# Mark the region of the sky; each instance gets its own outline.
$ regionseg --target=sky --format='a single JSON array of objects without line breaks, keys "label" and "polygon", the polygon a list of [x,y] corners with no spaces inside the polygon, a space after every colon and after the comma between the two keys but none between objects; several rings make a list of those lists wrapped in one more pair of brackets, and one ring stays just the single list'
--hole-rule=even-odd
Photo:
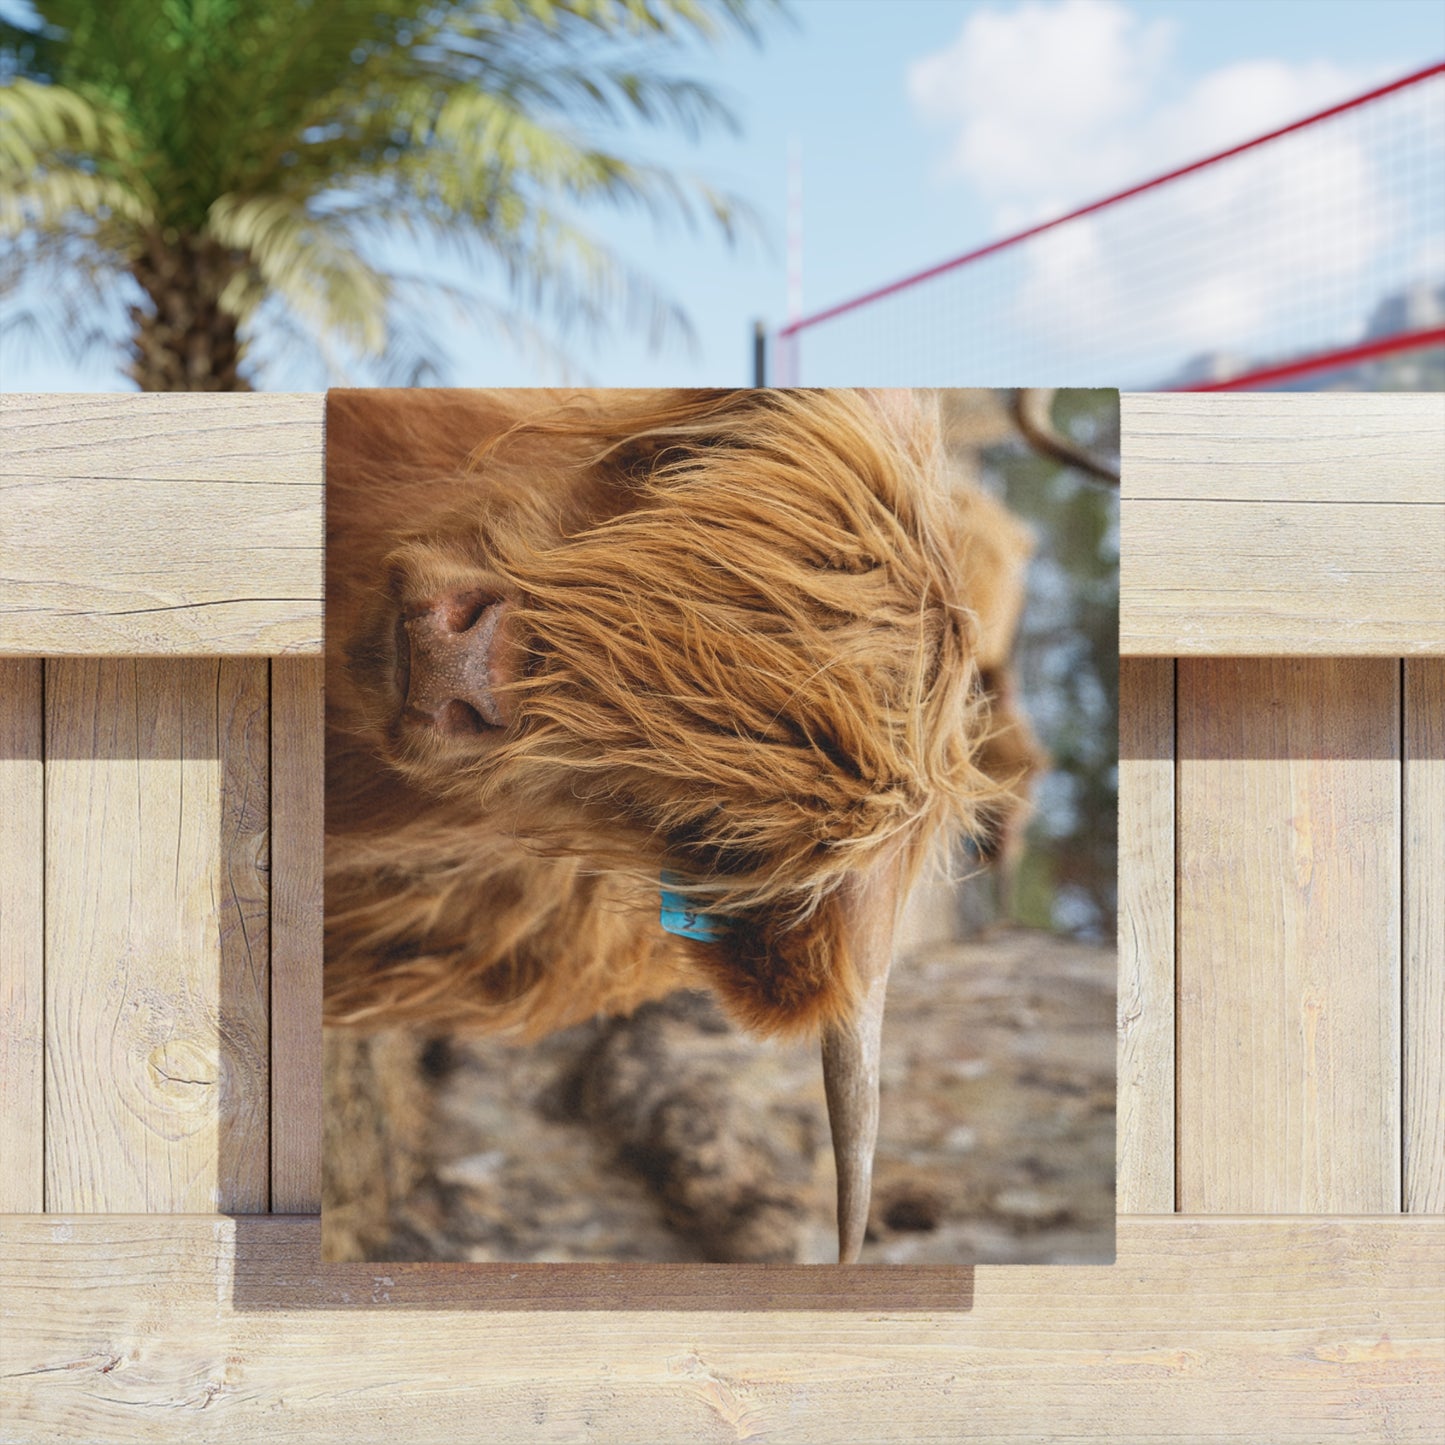
[{"label": "sky", "polygon": [[[688,311],[697,335],[694,347],[675,341],[659,352],[618,327],[606,339],[563,338],[568,368],[520,354],[506,339],[444,319],[437,332],[451,359],[447,380],[456,385],[533,385],[565,380],[602,385],[736,385],[750,382],[752,322],[775,327],[789,318],[787,222],[790,152],[802,179],[802,310],[815,311],[1040,219],[1445,58],[1445,9],[1435,0],[844,0],[793,0],[791,20],[770,24],[760,47],[737,38],[688,61],[689,72],[717,87],[743,123],[741,137],[713,134],[694,146],[674,137],[637,133],[636,148],[744,197],[759,215],[762,232],[730,248],[715,236],[598,213],[590,227]],[[8,345],[0,361],[0,390],[130,389],[114,360],[100,355],[77,367]],[[449,277],[487,292],[492,282],[452,269]],[[322,383],[312,375],[292,382],[312,389]]]}]

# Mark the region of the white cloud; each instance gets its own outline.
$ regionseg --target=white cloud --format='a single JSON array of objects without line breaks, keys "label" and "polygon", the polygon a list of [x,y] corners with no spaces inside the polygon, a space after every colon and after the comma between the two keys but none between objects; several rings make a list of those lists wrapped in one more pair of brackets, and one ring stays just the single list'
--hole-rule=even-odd
[{"label": "white cloud", "polygon": [[1058,212],[1239,142],[1353,94],[1369,82],[1366,74],[1323,61],[1292,65],[1266,59],[1238,62],[1207,73],[1182,88],[1175,72],[1179,25],[1173,19],[1145,20],[1118,0],[1028,0],[1010,9],[985,7],[972,12],[952,45],[911,65],[905,82],[918,116],[947,135],[946,176],[965,180],[993,205],[997,222]]},{"label": "white cloud", "polygon": [[1064,0],[1060,5],[1028,0],[1010,11],[983,7],[970,15],[953,45],[914,64],[907,73],[908,94],[920,116],[951,131],[947,171],[968,181],[997,206],[1012,209],[1021,202],[1061,204],[1086,197],[1129,175],[1138,155],[1131,124],[1150,99],[1156,73],[1172,49],[1176,28],[1172,21],[1143,22],[1115,0]]},{"label": "white cloud", "polygon": [[[1266,58],[1235,61],[1185,81],[1179,64],[1180,26],[1174,18],[1146,19],[1118,0],[1025,1],[973,10],[953,44],[912,64],[906,75],[908,94],[920,119],[945,137],[940,184],[967,183],[988,206],[997,234],[1034,223],[1241,142],[1356,94],[1381,77],[1326,61],[1292,64]],[[1357,132],[1311,132],[1310,147],[1269,147],[1128,204],[1046,234],[1026,247],[1017,314],[1048,342],[1095,333],[1122,355],[1130,352],[1129,335],[1184,352],[1260,343],[1276,309],[1359,282],[1389,230],[1370,149]]]}]

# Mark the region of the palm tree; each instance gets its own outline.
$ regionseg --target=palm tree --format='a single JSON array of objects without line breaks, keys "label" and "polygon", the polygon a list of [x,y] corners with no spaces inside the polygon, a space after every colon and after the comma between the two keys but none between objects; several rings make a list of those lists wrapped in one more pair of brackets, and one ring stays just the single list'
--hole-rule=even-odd
[{"label": "palm tree", "polygon": [[[384,357],[390,380],[435,377],[440,362],[425,319],[439,286],[387,263],[399,239],[459,251],[474,267],[504,276],[512,302],[485,314],[515,329],[542,311],[562,325],[600,325],[619,313],[655,338],[684,322],[679,311],[577,225],[573,213],[601,203],[716,225],[730,238],[740,210],[731,198],[589,139],[588,132],[675,124],[691,137],[731,118],[706,86],[655,68],[650,57],[732,29],[757,38],[756,14],[773,0],[46,0],[31,0],[31,15],[0,21],[0,307],[9,306],[8,325],[56,335],[77,351],[99,340],[93,321],[129,296],[129,374],[143,390],[245,390],[264,363],[258,341],[300,335],[316,345],[331,374]],[[485,310],[475,292],[451,293],[447,303]],[[17,311],[17,297],[38,292],[40,304]]]}]

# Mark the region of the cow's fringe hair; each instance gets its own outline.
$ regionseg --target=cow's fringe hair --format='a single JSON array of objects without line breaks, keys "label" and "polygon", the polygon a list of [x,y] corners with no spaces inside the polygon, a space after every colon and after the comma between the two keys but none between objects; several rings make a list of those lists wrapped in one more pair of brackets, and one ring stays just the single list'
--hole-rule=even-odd
[{"label": "cow's fringe hair", "polygon": [[[611,928],[606,916],[655,904],[658,870],[676,870],[702,906],[740,920],[728,969],[718,970],[718,952],[649,937],[622,950],[629,960],[548,975],[534,947],[449,946],[458,900],[411,911],[402,947],[381,916],[407,907],[357,882],[356,849],[341,845],[329,905],[347,913],[341,933],[389,961],[377,969],[328,963],[328,1008],[351,1019],[455,1007],[457,972],[485,979],[487,1022],[535,1032],[573,1014],[628,1007],[700,970],[754,1027],[815,1023],[850,1007],[855,984],[826,909],[848,876],[871,867],[901,839],[909,880],[944,841],[1009,808],[1017,778],[990,776],[979,764],[992,727],[978,680],[979,622],[970,605],[966,516],[944,486],[936,420],[925,407],[889,408],[864,392],[592,393],[512,417],[472,452],[461,507],[400,541],[385,560],[386,575],[421,587],[484,578],[515,601],[507,624],[526,664],[508,690],[515,719],[506,736],[473,758],[429,741],[381,753],[410,786],[436,798],[432,866],[471,880],[535,869],[566,884],[570,929]],[[337,718],[355,742],[375,727],[363,701],[338,695]],[[466,818],[485,819],[485,838],[464,843]],[[426,846],[402,842],[414,873]],[[449,888],[434,876],[426,896],[440,899]],[[508,928],[493,894],[492,927]]]}]

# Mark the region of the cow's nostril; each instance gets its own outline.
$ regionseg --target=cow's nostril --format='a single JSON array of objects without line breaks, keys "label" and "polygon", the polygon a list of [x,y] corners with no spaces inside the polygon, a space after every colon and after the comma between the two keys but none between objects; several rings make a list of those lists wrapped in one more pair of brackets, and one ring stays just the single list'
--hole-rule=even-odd
[{"label": "cow's nostril", "polygon": [[410,648],[410,667],[405,682],[405,703],[414,716],[424,717],[438,734],[457,736],[477,734],[506,726],[508,720],[494,692],[508,678],[493,650],[499,649],[499,629],[508,605],[489,591],[475,590],[434,595],[417,615],[403,617],[403,625]]},{"label": "cow's nostril", "polygon": [[498,600],[494,596],[483,592],[468,592],[449,595],[441,599],[435,606],[434,611],[442,627],[453,633],[465,632],[474,626],[490,606]]},{"label": "cow's nostril", "polygon": [[479,734],[488,730],[488,726],[478,710],[461,699],[452,699],[436,712],[434,722],[437,731],[445,735],[458,735]]}]

